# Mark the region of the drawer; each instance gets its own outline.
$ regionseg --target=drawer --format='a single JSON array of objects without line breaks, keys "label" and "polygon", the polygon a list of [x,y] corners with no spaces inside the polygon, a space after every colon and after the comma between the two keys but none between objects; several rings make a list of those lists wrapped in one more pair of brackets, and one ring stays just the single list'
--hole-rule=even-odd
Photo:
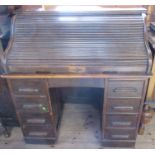
[{"label": "drawer", "polygon": [[27,114],[29,115],[24,114],[20,114],[20,119],[23,125],[33,126],[33,125],[37,126],[38,125],[47,125],[52,126],[52,120],[50,114],[42,114],[38,115],[37,113],[37,115],[33,114]]},{"label": "drawer", "polygon": [[135,140],[136,138],[136,130],[131,130],[127,129],[129,130],[124,129],[126,130],[122,129],[105,129],[104,133],[104,137],[105,139],[114,140]]},{"label": "drawer", "polygon": [[49,107],[48,102],[46,97],[16,97],[15,99],[15,103],[18,110],[23,112],[24,113],[45,113],[49,112]]},{"label": "drawer", "polygon": [[142,97],[142,93],[143,89],[144,81],[140,81],[136,80],[138,81],[133,80],[135,81],[131,81],[123,80],[124,81],[116,80],[110,80],[109,82],[108,97],[110,98],[114,98],[129,97],[133,97],[140,98]]},{"label": "drawer", "polygon": [[108,113],[137,113],[139,112],[141,100],[139,99],[108,99],[108,103],[107,110]]},{"label": "drawer", "polygon": [[46,144],[50,145],[55,143],[56,141],[56,137],[43,138],[39,138],[35,137],[37,138],[28,137],[24,137],[25,142],[29,144],[44,144],[48,145]]},{"label": "drawer", "polygon": [[46,94],[46,87],[45,82],[44,80],[36,79],[12,79],[14,80],[10,80],[11,88],[12,88],[12,92],[16,95],[42,95]]},{"label": "drawer", "polygon": [[125,141],[121,140],[123,141],[118,140],[120,141],[116,140],[103,140],[102,142],[105,148],[106,147],[114,147],[123,148],[121,147],[126,148],[134,148],[135,144],[135,141],[129,141],[123,140]]},{"label": "drawer", "polygon": [[109,127],[113,127],[124,128],[122,127],[127,128],[136,128],[137,124],[138,116],[136,115],[106,115],[106,126]]},{"label": "drawer", "polygon": [[56,135],[54,130],[55,129],[50,126],[46,126],[42,125],[44,126],[23,126],[23,135],[28,138],[28,137],[31,138],[48,138],[55,137]]}]

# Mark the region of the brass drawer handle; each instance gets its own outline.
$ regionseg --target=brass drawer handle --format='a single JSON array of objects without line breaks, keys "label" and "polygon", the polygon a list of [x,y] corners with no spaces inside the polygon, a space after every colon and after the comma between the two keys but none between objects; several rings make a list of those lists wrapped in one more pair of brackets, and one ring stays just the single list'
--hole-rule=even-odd
[{"label": "brass drawer handle", "polygon": [[112,108],[116,110],[120,110],[118,109],[123,110],[133,110],[135,108],[132,106],[113,106]]},{"label": "brass drawer handle", "polygon": [[131,125],[131,122],[112,122],[112,125],[116,125],[129,126]]},{"label": "brass drawer handle", "polygon": [[39,92],[39,90],[35,88],[19,88],[18,91],[21,92]]},{"label": "brass drawer handle", "polygon": [[133,87],[116,87],[118,88],[114,88],[112,91],[116,93],[119,92],[137,92],[137,89]]},{"label": "brass drawer handle", "polygon": [[112,138],[119,138],[128,139],[129,137],[129,135],[111,135]]}]

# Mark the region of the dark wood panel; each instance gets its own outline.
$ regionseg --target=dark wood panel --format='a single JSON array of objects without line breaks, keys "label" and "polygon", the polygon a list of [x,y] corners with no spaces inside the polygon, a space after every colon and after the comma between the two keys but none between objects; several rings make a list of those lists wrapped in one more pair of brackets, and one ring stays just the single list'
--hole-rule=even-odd
[{"label": "dark wood panel", "polygon": [[34,138],[46,138],[44,139],[53,137],[55,138],[56,137],[56,133],[55,132],[51,126],[47,126],[44,125],[40,126],[22,126],[23,130],[23,133],[25,137],[28,137],[33,139]]},{"label": "dark wood panel", "polygon": [[120,140],[122,141],[114,140],[105,140],[101,143],[103,143],[104,147],[110,147],[123,148],[134,148],[135,146],[135,141],[124,141]]},{"label": "dark wood panel", "polygon": [[31,79],[22,79],[18,80],[14,79],[15,80],[10,80],[11,86],[11,87],[13,94],[18,95],[45,95],[46,93],[45,83],[44,80],[33,79],[29,80]]},{"label": "dark wood panel", "polygon": [[3,125],[6,126],[19,126],[19,125],[16,114],[14,105],[13,104],[13,100],[12,102],[11,96],[6,79],[4,79],[0,78],[0,118],[2,122]]},{"label": "dark wood panel", "polygon": [[24,137],[25,142],[29,144],[44,144],[42,145],[49,144],[47,145],[52,144],[54,144],[56,141],[56,137],[45,138],[41,138],[33,137],[34,138],[30,137],[32,138],[28,137]]},{"label": "dark wood panel", "polygon": [[[140,73],[144,72],[147,68],[146,63],[144,64],[138,64],[133,66],[128,64],[126,65],[121,65],[117,64],[111,65],[110,66],[102,64],[102,66],[100,66],[95,63],[95,66],[91,66],[92,62],[91,64],[84,64],[81,66],[80,67],[81,62],[79,62],[79,64],[72,66],[77,69],[72,70],[70,66],[66,66],[66,65],[64,62],[63,64],[61,63],[62,66],[60,66],[56,64],[54,64],[54,67],[51,67],[48,65],[46,65],[46,67],[43,67],[44,66],[44,62],[42,63],[42,67],[39,66],[33,61],[34,62],[28,62],[28,64],[32,64],[26,66],[21,64],[22,61],[23,63],[23,60],[19,60],[21,61],[16,65],[13,66],[9,65],[8,64],[8,68],[9,72],[14,73],[21,73],[21,69],[22,71],[22,73],[36,73],[40,72],[42,73],[47,72],[53,74],[51,73],[58,74],[63,74],[67,73],[72,74],[70,73],[79,74],[81,73],[90,74],[109,73],[117,74],[121,72],[122,73],[137,73],[137,69],[139,74]],[[49,61],[49,64],[50,64],[51,61]],[[83,68],[84,69],[79,69],[79,68]],[[87,67],[85,66],[90,65]],[[47,62],[47,61],[48,60],[44,61]],[[60,62],[57,63],[60,64]],[[132,64],[134,63],[132,62],[131,62]],[[41,62],[40,63],[41,65]]]},{"label": "dark wood panel", "polygon": [[100,88],[104,88],[104,79],[92,79],[94,78],[88,79],[80,79],[76,78],[78,79],[49,79],[48,82],[49,86],[54,88],[57,87],[89,87]]},{"label": "dark wood panel", "polygon": [[20,117],[20,119],[23,125],[30,126],[35,126],[40,125],[45,126],[43,125],[47,126],[46,125],[53,127],[51,128],[54,128],[55,124],[53,124],[50,114],[46,113],[48,114],[35,114],[31,113],[33,114],[28,113],[30,114],[25,114],[19,113]]},{"label": "dark wood panel", "polygon": [[106,121],[107,127],[111,127],[124,128],[135,128],[135,130],[137,126],[138,116],[136,115],[106,115],[105,118],[106,116]]},{"label": "dark wood panel", "polygon": [[32,97],[26,96],[28,97],[15,97],[15,103],[18,111],[20,111],[22,113],[46,113],[50,111],[48,103],[47,97],[38,97],[30,96]]},{"label": "dark wood panel", "polygon": [[[17,13],[16,17],[13,18],[12,38],[14,38],[6,52],[10,52],[7,56],[7,68],[9,72],[25,72],[26,67],[30,73],[29,67],[35,71],[40,71],[41,68],[52,73],[66,73],[64,72],[73,73],[100,73],[104,72],[125,73],[129,72],[140,73],[146,73],[148,69],[148,59],[152,60],[148,56],[148,52],[145,47],[144,40],[145,42],[144,33],[144,21],[139,11],[133,14],[133,10],[123,11],[125,14],[113,10],[105,11],[101,10],[96,12],[92,11],[86,12],[84,11],[80,12],[74,12],[59,14],[59,15],[54,10],[49,12],[45,11],[41,12],[23,12]],[[75,69],[70,69],[70,66],[77,68]],[[89,67],[84,69],[78,69],[86,67]]]},{"label": "dark wood panel", "polygon": [[121,113],[139,113],[140,109],[141,99],[131,99],[125,98],[127,99],[121,99],[116,98],[112,99],[108,99],[108,103],[109,102],[107,106],[107,113],[112,113],[110,114],[116,113],[120,114]]},{"label": "dark wood panel", "polygon": [[144,81],[136,81],[120,80],[114,81],[116,80],[109,80],[109,86],[108,97],[111,98],[120,98],[124,97],[122,98],[126,97],[124,98],[130,97],[141,98],[142,96],[143,89],[144,85]]},{"label": "dark wood panel", "polygon": [[135,140],[136,138],[136,130],[124,129],[108,129],[110,128],[104,130],[104,137],[105,139],[114,140]]}]

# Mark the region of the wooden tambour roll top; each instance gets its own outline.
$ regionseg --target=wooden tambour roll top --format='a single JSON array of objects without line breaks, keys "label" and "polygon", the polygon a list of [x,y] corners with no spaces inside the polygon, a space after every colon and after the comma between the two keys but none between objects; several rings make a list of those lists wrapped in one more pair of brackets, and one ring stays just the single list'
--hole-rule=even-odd
[{"label": "wooden tambour roll top", "polygon": [[35,73],[39,72],[58,73],[140,73],[144,74],[150,72],[151,60],[150,52],[148,49],[145,42],[145,30],[144,18],[142,15],[143,10],[111,10],[105,11],[85,11],[75,12],[41,11],[21,12],[17,12],[12,21],[12,36],[8,47],[2,61],[6,72],[11,73]]}]

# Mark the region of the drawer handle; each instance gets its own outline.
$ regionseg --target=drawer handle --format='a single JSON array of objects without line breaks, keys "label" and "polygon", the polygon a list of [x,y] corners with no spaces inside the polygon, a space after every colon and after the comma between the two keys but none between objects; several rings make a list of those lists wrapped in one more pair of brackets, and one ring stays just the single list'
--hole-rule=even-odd
[{"label": "drawer handle", "polygon": [[119,138],[128,139],[129,137],[129,135],[111,135],[112,138]]},{"label": "drawer handle", "polygon": [[35,108],[39,108],[43,106],[42,104],[38,104],[32,103],[30,104],[25,104],[22,106],[24,109]]},{"label": "drawer handle", "polygon": [[36,108],[40,108],[40,110],[44,112],[48,112],[49,111],[48,107],[44,106],[41,104],[25,104],[21,107],[23,107],[23,109],[29,109]]},{"label": "drawer handle", "polygon": [[135,108],[132,106],[113,106],[115,107],[111,107],[116,110],[122,109],[120,110],[133,110]]},{"label": "drawer handle", "polygon": [[43,132],[31,131],[31,133],[30,131],[28,135],[31,136],[47,136],[47,132]]},{"label": "drawer handle", "polygon": [[19,88],[18,91],[21,92],[39,92],[39,90],[34,88]]},{"label": "drawer handle", "polygon": [[131,122],[112,122],[112,125],[117,125],[130,126],[131,124]]},{"label": "drawer handle", "polygon": [[45,119],[41,119],[35,118],[33,119],[27,119],[26,122],[29,123],[38,123],[43,124],[47,121]]},{"label": "drawer handle", "polygon": [[118,92],[137,92],[137,89],[133,87],[118,87],[116,88],[115,89],[114,87],[113,92],[117,93]]}]

